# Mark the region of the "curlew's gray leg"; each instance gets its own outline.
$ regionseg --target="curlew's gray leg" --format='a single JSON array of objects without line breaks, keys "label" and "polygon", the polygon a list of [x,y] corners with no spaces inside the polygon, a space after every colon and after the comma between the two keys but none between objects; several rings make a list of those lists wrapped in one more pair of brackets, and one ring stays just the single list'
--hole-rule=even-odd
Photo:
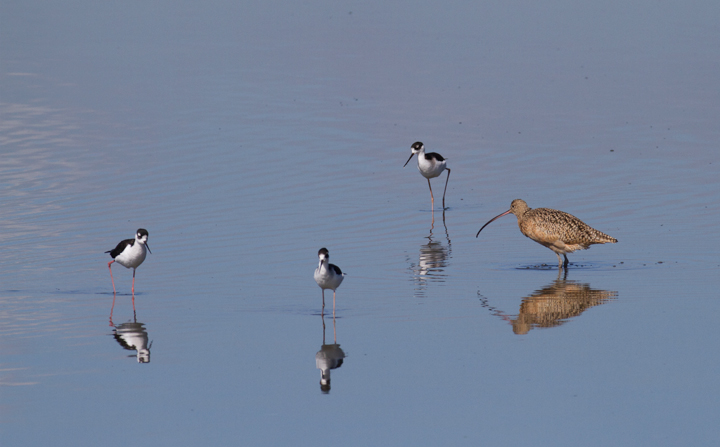
[{"label": "curlew's gray leg", "polygon": [[446,183],[443,195],[443,210],[445,210],[446,209],[445,204],[445,194],[446,192],[449,179],[449,177],[451,170],[448,168],[446,168],[447,172],[448,172],[446,180]]},{"label": "curlew's gray leg", "polygon": [[434,199],[431,184],[429,179],[427,179],[431,195],[431,206],[434,210]]},{"label": "curlew's gray leg", "polygon": [[560,253],[556,253],[556,257],[557,256],[559,261],[559,265],[558,266],[559,270],[563,269],[563,261],[561,257],[560,258]]},{"label": "curlew's gray leg", "polygon": [[569,261],[566,255],[567,254],[563,254],[564,258],[564,262],[563,265],[566,270],[567,270],[568,264],[569,266]]},{"label": "curlew's gray leg", "polygon": [[558,271],[558,275],[556,281],[563,281],[567,280],[568,270],[566,269],[562,270],[560,270]]}]

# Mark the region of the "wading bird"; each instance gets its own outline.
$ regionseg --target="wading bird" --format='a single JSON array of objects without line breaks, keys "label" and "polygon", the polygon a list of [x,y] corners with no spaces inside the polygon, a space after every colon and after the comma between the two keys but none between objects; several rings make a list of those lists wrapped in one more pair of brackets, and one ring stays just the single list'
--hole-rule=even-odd
[{"label": "wading bird", "polygon": [[451,170],[447,166],[447,161],[440,154],[432,152],[430,153],[425,153],[425,149],[422,142],[415,142],[411,147],[411,155],[403,167],[404,167],[409,163],[413,156],[417,154],[418,160],[418,169],[423,176],[427,179],[431,195],[431,207],[434,207],[434,199],[430,182],[430,179],[440,176],[444,169],[448,171],[445,188],[443,195],[443,209],[445,209],[445,195]]},{"label": "wading bird", "polygon": [[146,253],[150,250],[147,242],[149,234],[147,230],[141,228],[137,230],[136,234],[134,239],[129,239],[121,241],[113,250],[105,252],[110,254],[114,261],[108,262],[114,294],[115,289],[111,266],[112,262],[117,262],[124,267],[133,269],[133,274],[132,293],[134,293],[135,269],[142,264],[146,257]]},{"label": "wading bird", "polygon": [[[523,235],[552,250],[557,255],[559,262],[558,269],[567,268],[569,262],[566,254],[582,249],[588,249],[591,244],[617,243],[616,239],[589,226],[577,218],[565,212],[546,208],[530,209],[526,202],[520,199],[516,199],[512,201],[510,209],[487,222],[478,232],[475,237],[490,223],[501,217],[511,213],[517,217],[518,225]],[[564,256],[564,262],[560,255]]]},{"label": "wading bird", "polygon": [[322,290],[323,303],[322,306],[323,311],[325,306],[324,291],[325,289],[329,289],[333,290],[333,316],[335,313],[335,304],[336,288],[339,287],[343,280],[345,275],[336,265],[329,263],[329,251],[325,248],[321,248],[318,253],[319,260],[319,264],[314,274],[315,281]]}]

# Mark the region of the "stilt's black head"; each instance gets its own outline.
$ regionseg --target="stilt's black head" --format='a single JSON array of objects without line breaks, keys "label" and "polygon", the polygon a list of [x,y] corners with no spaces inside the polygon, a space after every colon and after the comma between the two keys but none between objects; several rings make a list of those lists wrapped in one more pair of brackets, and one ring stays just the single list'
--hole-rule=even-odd
[{"label": "stilt's black head", "polygon": [[137,230],[136,235],[136,239],[141,243],[145,245],[150,253],[152,253],[149,246],[147,242],[148,240],[149,234],[147,230],[142,228],[141,228]]},{"label": "stilt's black head", "polygon": [[424,150],[424,146],[423,143],[418,141],[418,142],[413,143],[411,147],[411,155],[403,166],[404,167],[407,165],[414,155],[418,153],[423,150]]}]

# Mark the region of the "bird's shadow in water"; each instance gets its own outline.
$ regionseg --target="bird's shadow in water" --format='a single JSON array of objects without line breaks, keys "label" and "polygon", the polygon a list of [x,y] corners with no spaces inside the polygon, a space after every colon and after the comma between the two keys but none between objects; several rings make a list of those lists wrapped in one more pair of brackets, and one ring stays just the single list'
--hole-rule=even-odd
[{"label": "bird's shadow in water", "polygon": [[333,343],[326,343],[326,328],[324,315],[321,315],[323,335],[321,349],[315,354],[316,368],[321,370],[320,390],[324,394],[329,394],[331,387],[331,370],[336,369],[342,366],[346,355],[337,342],[336,321],[336,317],[333,317]]},{"label": "bird's shadow in water", "polygon": [[133,319],[126,322],[118,324],[114,323],[113,318],[115,303],[115,295],[110,309],[109,326],[114,328],[112,335],[116,342],[124,349],[130,351],[135,351],[135,354],[127,356],[137,358],[137,363],[145,364],[150,362],[150,350],[152,347],[152,341],[149,341],[147,330],[144,323],[138,321],[133,299]]},{"label": "bird's shadow in water", "polygon": [[423,296],[429,282],[445,282],[448,275],[445,272],[449,264],[449,260],[452,256],[452,246],[447,227],[445,217],[445,213],[443,211],[443,225],[445,232],[444,236],[445,241],[439,238],[434,235],[435,225],[434,212],[432,217],[431,226],[428,236],[426,236],[427,242],[421,245],[419,251],[419,258],[417,262],[413,262],[408,255],[407,260],[410,263],[409,270],[411,274],[411,279],[415,284],[415,296]]},{"label": "bird's shadow in water", "polygon": [[512,327],[514,333],[519,335],[526,334],[533,328],[547,328],[560,326],[569,320],[582,314],[585,310],[605,303],[611,300],[617,299],[617,292],[596,289],[592,289],[589,284],[567,280],[567,270],[564,275],[560,271],[557,279],[544,287],[523,298],[520,307],[518,314],[511,315],[496,307],[491,305],[488,298],[477,292],[482,307],[486,308],[495,316],[509,323]]}]

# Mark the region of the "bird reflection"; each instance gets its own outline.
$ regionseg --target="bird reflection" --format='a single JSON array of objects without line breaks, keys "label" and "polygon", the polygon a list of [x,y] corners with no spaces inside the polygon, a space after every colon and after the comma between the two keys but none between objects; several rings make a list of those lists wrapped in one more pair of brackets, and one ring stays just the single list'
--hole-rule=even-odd
[{"label": "bird reflection", "polygon": [[500,317],[511,324],[515,334],[527,334],[532,328],[548,328],[562,325],[571,318],[578,316],[587,309],[603,304],[609,300],[617,298],[617,292],[593,289],[589,285],[566,279],[566,275],[561,279],[560,273],[557,279],[547,286],[536,291],[530,296],[523,298],[518,315],[511,316],[490,305],[485,297],[480,297],[483,307],[487,308],[495,315]]},{"label": "bird reflection", "polygon": [[323,330],[323,343],[320,350],[316,354],[316,368],[321,370],[320,388],[323,394],[328,394],[331,388],[330,381],[330,370],[339,368],[343,363],[345,356],[344,352],[337,343],[336,336],[336,320],[333,315],[333,344],[326,344],[326,339],[325,335],[326,329],[324,318],[324,314],[321,315]]},{"label": "bird reflection", "polygon": [[115,300],[115,294],[113,294],[113,301],[109,320],[110,326],[114,327],[113,334],[114,338],[125,350],[136,351],[136,356],[138,363],[150,363],[150,350],[152,342],[148,343],[148,335],[143,323],[138,322],[136,316],[136,312],[133,306],[133,321],[130,321],[116,325],[113,321],[113,315]]},{"label": "bird reflection", "polygon": [[432,281],[437,282],[444,282],[447,275],[443,272],[448,264],[448,260],[451,256],[452,250],[449,235],[445,221],[445,212],[443,209],[443,224],[445,231],[445,241],[439,240],[433,235],[434,227],[434,211],[432,214],[432,221],[427,243],[420,246],[419,260],[417,264],[411,262],[410,269],[412,272],[412,279],[416,283],[415,292],[415,296],[422,296],[427,287],[427,283]]}]

